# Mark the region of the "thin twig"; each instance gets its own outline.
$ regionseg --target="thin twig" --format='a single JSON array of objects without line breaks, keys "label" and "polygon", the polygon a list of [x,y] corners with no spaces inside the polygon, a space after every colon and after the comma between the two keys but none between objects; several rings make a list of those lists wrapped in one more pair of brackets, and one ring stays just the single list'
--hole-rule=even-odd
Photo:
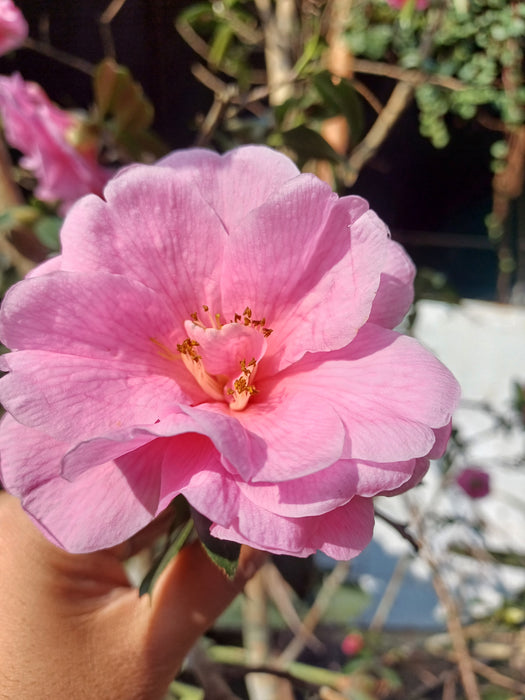
[{"label": "thin twig", "polygon": [[387,137],[394,125],[410,103],[415,89],[414,84],[399,82],[392,92],[388,101],[371,128],[364,138],[352,152],[347,165],[347,172],[345,178],[345,186],[353,186],[361,170],[368,161],[373,157]]},{"label": "thin twig", "polygon": [[23,47],[41,54],[77,70],[91,77],[94,76],[95,66],[89,62],[83,59],[56,48],[47,43],[36,40],[29,36],[24,42]]},{"label": "thin twig", "polygon": [[525,695],[525,683],[520,682],[501,673],[495,669],[483,663],[477,659],[473,658],[472,661],[474,669],[477,673],[487,679],[491,683],[521,695]]},{"label": "thin twig", "polygon": [[352,67],[354,72],[357,73],[381,76],[416,85],[427,84],[433,84],[447,89],[453,91],[463,91],[470,88],[460,80],[454,77],[431,74],[415,69],[406,69],[396,65],[356,58],[353,63]]},{"label": "thin twig", "polygon": [[374,111],[378,114],[383,110],[384,106],[380,101],[369,88],[360,81],[354,78],[350,82],[354,89],[361,95]]},{"label": "thin twig", "polygon": [[221,80],[202,64],[196,63],[191,66],[191,71],[194,77],[206,87],[216,94],[224,93],[229,86]]},{"label": "thin twig", "polygon": [[464,632],[461,623],[459,611],[456,603],[448,589],[431,554],[424,547],[424,556],[433,573],[433,583],[438,597],[445,611],[447,627],[451,638],[462,683],[467,700],[481,700],[481,697],[474,671],[474,661],[470,655]]},{"label": "thin twig", "polygon": [[[352,152],[345,169],[344,184],[351,187],[357,179],[362,168],[375,154],[386,139],[395,124],[411,102],[418,83],[402,80],[398,77],[398,82],[394,88],[385,106],[364,138]],[[444,8],[434,11],[428,11],[429,20],[419,46],[418,52],[421,62],[432,53],[435,34],[441,24],[444,13]]]},{"label": "thin twig", "polygon": [[405,554],[399,558],[381,599],[377,607],[369,626],[370,631],[380,631],[382,630],[400,590],[406,574],[409,565],[411,561],[411,555]]},{"label": "thin twig", "polygon": [[301,628],[293,639],[279,656],[277,662],[284,667],[297,658],[307,643],[310,635],[313,631],[325,613],[333,596],[345,580],[348,574],[350,566],[350,562],[339,562],[325,579],[319,591],[313,604],[308,612],[303,619]]},{"label": "thin twig", "polygon": [[205,694],[205,698],[213,698],[213,700],[241,700],[230,688],[221,674],[221,667],[210,659],[203,647],[201,642],[197,642],[191,650],[187,657],[186,662],[189,669],[196,677]]},{"label": "thin twig", "polygon": [[[492,684],[506,689],[521,695],[525,695],[525,683],[505,675],[494,668],[471,656],[472,665],[475,672],[486,679]],[[443,656],[456,664],[458,661],[456,652],[443,653],[437,652],[437,656]]]},{"label": "thin twig", "polygon": [[419,700],[427,695],[431,692],[443,686],[447,682],[449,678],[457,679],[458,674],[457,670],[448,670],[444,671],[436,678],[430,682],[425,682],[420,686],[415,689],[407,696],[406,700]]},{"label": "thin twig", "polygon": [[204,85],[214,92],[214,100],[206,116],[200,126],[198,135],[195,144],[196,146],[203,147],[209,144],[227,109],[234,97],[238,95],[238,88],[236,84],[227,84],[222,81],[201,64],[194,64],[191,69],[194,76]]},{"label": "thin twig", "polygon": [[[246,585],[243,603],[243,639],[248,663],[255,666],[261,666],[268,663],[270,656],[270,635],[267,617],[268,611],[268,601],[263,580],[264,565]],[[292,697],[288,683],[271,674],[254,672],[247,675],[245,680],[250,700],[273,700],[277,697],[287,700]]]},{"label": "thin twig", "polygon": [[292,602],[292,588],[286,581],[276,566],[269,562],[262,571],[263,580],[268,596],[272,599],[285,623],[294,634],[302,634],[306,637],[308,646],[319,653],[324,649],[324,645],[313,635],[311,631],[305,628]]},{"label": "thin twig", "polygon": [[115,17],[125,4],[126,0],[111,0],[105,11],[102,14],[99,19],[99,27],[101,39],[104,47],[104,53],[106,57],[116,59],[116,49],[111,24]]},{"label": "thin twig", "polygon": [[[269,674],[292,681],[294,685],[298,685],[312,690],[320,686],[328,686],[342,692],[347,692],[352,685],[352,677],[347,674],[322,667],[318,667],[296,662],[291,662],[284,669],[278,660],[270,659],[263,665],[254,666],[249,660],[247,649],[239,647],[231,647],[215,645],[207,649],[207,653],[213,661],[226,666],[231,669],[235,669],[242,675],[248,673]],[[282,700],[282,695],[276,695],[272,700],[278,699]]]},{"label": "thin twig", "polygon": [[294,7],[290,0],[277,0],[275,11],[270,0],[254,0],[261,21],[264,37],[264,47],[268,86],[270,90],[270,101],[272,105],[279,105],[285,102],[293,93],[293,85],[285,81],[290,74],[292,66],[291,53]]},{"label": "thin twig", "polygon": [[112,0],[107,7],[100,17],[100,21],[105,24],[109,24],[115,17],[122,8],[127,0]]},{"label": "thin twig", "polygon": [[398,522],[383,513],[379,511],[375,507],[374,512],[376,517],[382,520],[399,533],[403,539],[404,539],[412,546],[413,550],[417,553],[420,547],[420,543],[407,529],[407,525]]},{"label": "thin twig", "polygon": [[[433,555],[425,536],[424,521],[424,511],[422,507],[417,507],[409,497],[405,496],[420,543],[419,553],[431,570],[434,588],[445,613],[446,623],[455,655],[455,658],[463,687],[467,700],[482,700],[473,667],[473,660],[470,654],[464,630],[461,623],[460,613],[456,602],[441,575],[438,564]],[[436,492],[441,492],[444,476]]]}]

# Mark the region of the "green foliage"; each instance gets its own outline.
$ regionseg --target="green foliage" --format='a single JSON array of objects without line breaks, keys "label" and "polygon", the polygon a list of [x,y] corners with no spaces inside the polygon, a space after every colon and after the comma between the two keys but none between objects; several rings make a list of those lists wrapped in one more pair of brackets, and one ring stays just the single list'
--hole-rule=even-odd
[{"label": "green foliage", "polygon": [[225,574],[229,579],[233,579],[237,569],[240,552],[240,544],[226,540],[221,540],[214,537],[210,534],[211,521],[190,506],[190,509],[195,529],[204,548],[209,557]]},{"label": "green foliage", "polygon": [[95,137],[103,138],[110,145],[123,152],[123,160],[142,160],[149,155],[159,157],[165,154],[167,150],[160,140],[150,130],[154,116],[154,109],[152,104],[144,94],[142,86],[134,80],[128,68],[117,64],[113,59],[105,58],[96,68],[93,81],[93,89],[95,104],[94,114],[91,121],[86,124],[86,128],[95,131]]},{"label": "green foliage", "polygon": [[[420,131],[437,149],[446,146],[449,140],[447,115],[456,115],[465,120],[476,118],[482,106],[497,115],[508,128],[523,124],[525,120],[525,93],[522,83],[522,71],[525,28],[525,5],[504,0],[471,0],[447,2],[437,0],[424,12],[412,12],[409,22],[403,20],[400,12],[387,6],[383,0],[370,0],[355,3],[347,30],[347,41],[355,54],[377,61],[383,61],[422,72],[428,79],[416,89],[417,104],[420,112]],[[495,155],[495,169],[501,166],[501,155]]]},{"label": "green foliage", "polygon": [[177,555],[184,545],[188,542],[193,530],[193,524],[188,505],[183,496],[177,496],[172,502],[170,507],[173,509],[173,519],[165,540],[161,550],[157,555],[150,569],[145,576],[139,588],[139,595],[150,593],[162,572],[173,558]]},{"label": "green foliage", "polygon": [[60,217],[54,216],[43,216],[35,223],[34,230],[38,238],[42,244],[52,251],[58,251],[60,247],[59,233],[63,221]]}]

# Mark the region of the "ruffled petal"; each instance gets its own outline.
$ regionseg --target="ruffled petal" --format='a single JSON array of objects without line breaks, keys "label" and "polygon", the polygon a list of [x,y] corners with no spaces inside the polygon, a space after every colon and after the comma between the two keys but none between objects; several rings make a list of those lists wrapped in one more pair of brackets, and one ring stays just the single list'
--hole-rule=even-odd
[{"label": "ruffled petal", "polygon": [[414,461],[414,465],[412,473],[409,479],[400,486],[396,488],[389,487],[384,483],[385,489],[375,495],[382,496],[394,496],[403,493],[419,484],[429,469],[430,463],[429,458],[419,458]]},{"label": "ruffled petal", "polygon": [[[329,556],[341,560],[351,559],[361,552],[372,539],[374,521],[372,500],[355,497],[345,505],[322,515],[310,517],[286,518],[264,510],[241,496],[238,505],[238,514],[228,526],[215,522],[210,529],[211,534],[219,538],[229,540],[279,554],[286,554],[305,557],[318,551],[323,551]],[[186,494],[191,503],[192,494]]]},{"label": "ruffled petal", "polygon": [[381,327],[367,324],[351,344],[342,350],[325,356],[321,354],[308,357],[280,375],[259,384],[260,391],[270,396],[295,393],[304,402],[330,403],[345,426],[347,435],[344,457],[373,462],[399,462],[428,455],[437,440],[435,430],[448,424],[459,397],[459,386],[449,371],[416,341]]},{"label": "ruffled petal", "polygon": [[346,504],[355,496],[372,497],[383,491],[402,487],[412,476],[416,460],[390,464],[371,463],[354,460],[341,460],[319,472],[284,482],[268,483],[252,482],[246,483],[239,480],[238,485],[242,493],[260,507],[271,512],[288,517],[302,517],[322,514]]},{"label": "ruffled petal", "polygon": [[232,315],[248,305],[256,319],[265,319],[267,327],[272,329],[266,363],[268,374],[284,367],[310,352],[333,350],[347,345],[367,319],[378,288],[388,230],[358,197],[349,197],[338,200],[328,187],[312,176],[303,175],[285,184],[279,192],[257,209],[248,214],[231,234],[228,248],[225,252],[224,266],[228,273],[223,283],[223,308],[226,315]]},{"label": "ruffled petal", "polygon": [[[12,349],[44,350],[62,354],[104,359],[115,358],[122,366],[127,360],[130,368],[142,366],[152,372],[172,373],[171,364],[162,350],[162,340],[167,344],[174,331],[173,317],[158,294],[142,284],[121,276],[95,272],[87,273],[58,271],[20,282],[12,287],[5,296],[0,315],[0,333],[3,342]],[[181,364],[176,352],[176,345],[172,340],[178,364]],[[184,329],[180,327],[179,338],[184,337]]]},{"label": "ruffled petal", "polygon": [[21,499],[22,505],[39,529],[56,545],[75,553],[88,552],[112,546],[124,541],[151,521],[158,508],[160,472],[148,463],[148,470],[140,460],[135,459],[124,472],[111,462],[99,465],[71,483],[60,476],[60,460],[67,446],[39,432],[19,424],[7,415],[0,425],[1,480],[5,488]]},{"label": "ruffled petal", "polygon": [[84,440],[109,434],[125,426],[153,424],[174,411],[181,401],[181,391],[178,385],[169,377],[137,372],[133,377],[129,377],[129,367],[114,360],[77,357],[42,351],[20,351],[3,356],[3,369],[11,371],[0,380],[0,400],[4,406],[19,422],[43,431],[66,443],[77,443]]},{"label": "ruffled petal", "polygon": [[157,165],[174,169],[190,182],[219,216],[227,231],[231,231],[239,220],[243,219],[250,211],[258,207],[283,186],[286,182],[299,175],[299,171],[289,158],[265,146],[247,146],[234,149],[221,156],[211,151],[203,149],[192,149],[176,151],[159,161]]},{"label": "ruffled petal", "polygon": [[115,431],[111,434],[86,440],[75,444],[66,451],[62,460],[62,475],[69,480],[75,479],[86,470],[103,462],[115,460],[128,454],[131,460],[137,454],[142,454],[141,448],[145,448],[149,444],[159,440],[168,439],[187,433],[192,433],[195,429],[195,422],[183,412],[177,412],[152,425],[127,427]]},{"label": "ruffled petal", "polygon": [[372,306],[369,322],[392,329],[402,321],[409,309],[413,301],[414,295],[413,283],[416,271],[414,264],[401,246],[393,241],[389,241],[387,247],[387,254],[385,264],[382,270],[379,287]]},{"label": "ruffled petal", "polygon": [[219,311],[222,257],[227,235],[220,219],[193,184],[184,174],[165,167],[139,165],[126,168],[106,186],[104,193],[106,202],[96,197],[86,197],[74,206],[65,221],[61,233],[63,247],[62,270],[103,270],[139,281],[160,293],[179,327],[204,304]]},{"label": "ruffled petal", "polygon": [[343,424],[333,406],[315,396],[302,393],[287,392],[287,388],[283,383],[271,396],[267,395],[260,401],[252,401],[246,410],[238,413],[238,420],[245,428],[249,435],[256,436],[266,444],[266,459],[257,471],[250,474],[249,482],[274,482],[286,481],[317,472],[335,463],[341,458],[345,444],[345,432]]}]

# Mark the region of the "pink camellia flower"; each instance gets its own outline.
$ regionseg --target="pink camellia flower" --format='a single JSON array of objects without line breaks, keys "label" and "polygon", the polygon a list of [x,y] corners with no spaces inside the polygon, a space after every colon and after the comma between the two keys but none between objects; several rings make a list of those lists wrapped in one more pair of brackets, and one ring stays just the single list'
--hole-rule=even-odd
[{"label": "pink camellia flower", "polygon": [[476,467],[468,467],[461,471],[456,478],[456,482],[461,489],[472,499],[479,499],[487,496],[490,492],[490,475],[485,471]]},{"label": "pink camellia flower", "polygon": [[339,198],[313,174],[301,174],[290,160],[266,147],[246,146],[222,155],[198,149],[175,152],[154,165],[134,165],[123,170],[105,187],[104,200],[91,194],[74,205],[62,226],[62,255],[45,263],[7,293],[1,313],[0,336],[12,352],[3,357],[0,399],[9,413],[0,429],[1,479],[50,539],[70,551],[82,552],[114,545],[144,527],[180,493],[211,522],[211,535],[273,552],[305,556],[319,549],[339,560],[354,556],[368,544],[373,530],[373,496],[402,491],[421,479],[431,458],[443,454],[459,385],[446,368],[414,340],[394,331],[412,301],[413,264],[364,200],[354,196]]},{"label": "pink camellia flower", "polygon": [[9,77],[0,76],[0,111],[7,141],[24,154],[20,161],[21,166],[34,173],[38,183],[34,193],[40,200],[49,202],[62,201],[64,211],[82,196],[89,193],[102,194],[104,185],[113,173],[98,164],[96,148],[92,143],[75,145],[75,138],[82,126],[82,121],[77,115],[59,108],[50,101],[37,83],[25,82],[18,73]]},{"label": "pink camellia flower", "polygon": [[0,56],[20,46],[28,36],[28,25],[21,11],[13,4],[12,0],[0,0]]}]

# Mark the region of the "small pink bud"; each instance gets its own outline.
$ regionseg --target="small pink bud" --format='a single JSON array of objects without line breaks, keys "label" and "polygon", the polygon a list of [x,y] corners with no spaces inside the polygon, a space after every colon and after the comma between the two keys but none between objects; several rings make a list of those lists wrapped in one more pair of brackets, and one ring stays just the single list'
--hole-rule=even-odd
[{"label": "small pink bud", "polygon": [[26,21],[21,12],[11,0],[0,0],[0,56],[20,46],[28,36],[28,26]]},{"label": "small pink bud", "polygon": [[364,647],[364,641],[363,637],[360,633],[354,632],[356,633],[350,633],[346,635],[341,644],[341,649],[343,653],[347,656],[352,657],[356,655],[361,652]]},{"label": "small pink bud", "polygon": [[473,467],[469,467],[462,470],[456,478],[456,482],[461,489],[472,499],[479,499],[488,495],[490,491],[490,477],[488,473],[481,469]]}]

